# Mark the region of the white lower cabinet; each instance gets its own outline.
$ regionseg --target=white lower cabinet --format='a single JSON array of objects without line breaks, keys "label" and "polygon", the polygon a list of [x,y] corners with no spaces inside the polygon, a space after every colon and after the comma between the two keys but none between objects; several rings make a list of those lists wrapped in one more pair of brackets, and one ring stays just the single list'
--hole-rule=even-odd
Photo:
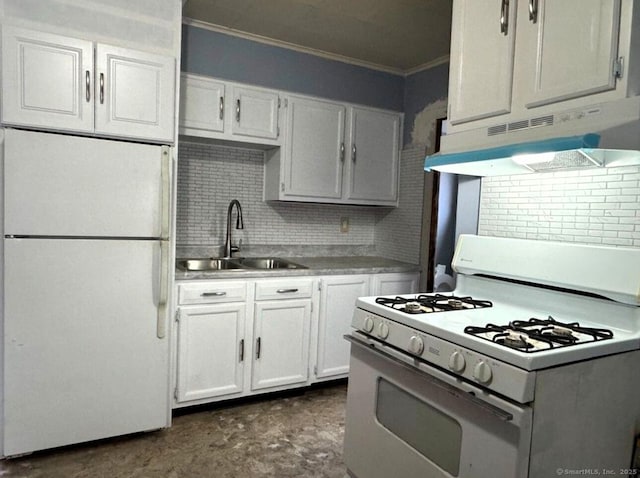
[{"label": "white lower cabinet", "polygon": [[309,350],[309,335],[311,320],[311,299],[256,302],[255,306],[254,329],[254,352],[251,389],[255,390],[307,382],[308,378]]},{"label": "white lower cabinet", "polygon": [[245,365],[244,344],[246,308],[244,302],[185,308],[180,309],[178,324],[178,365],[176,399],[178,402],[237,394],[243,392],[243,381]]},{"label": "white lower cabinet", "polygon": [[356,300],[359,297],[369,295],[370,275],[345,275],[324,277],[320,279],[320,302],[318,324],[317,360],[315,367],[315,375],[317,379],[322,379],[346,374],[349,370],[350,346],[343,336],[349,332]]},{"label": "white lower cabinet", "polygon": [[176,363],[177,367],[175,393],[175,399],[177,403],[221,397],[230,398],[241,395],[244,389],[244,380],[246,364],[246,342],[248,283],[244,281],[211,281],[205,282],[179,284],[177,294],[179,307],[176,316]]},{"label": "white lower cabinet", "polygon": [[385,273],[383,274],[377,274],[373,275],[372,282],[371,295],[377,296],[407,294],[418,292],[419,273]]},{"label": "white lower cabinet", "polygon": [[314,278],[282,278],[260,280],[198,281],[179,283],[177,288],[178,308],[176,316],[175,340],[176,352],[175,407],[209,402],[307,385],[309,381],[309,352]]},{"label": "white lower cabinet", "polygon": [[373,295],[387,295],[416,292],[419,273],[385,273],[326,276],[284,277],[274,279],[187,281],[178,283],[176,323],[174,338],[176,371],[174,408],[305,386],[317,382],[347,377],[349,369],[350,347],[344,337],[349,331],[357,297]]}]

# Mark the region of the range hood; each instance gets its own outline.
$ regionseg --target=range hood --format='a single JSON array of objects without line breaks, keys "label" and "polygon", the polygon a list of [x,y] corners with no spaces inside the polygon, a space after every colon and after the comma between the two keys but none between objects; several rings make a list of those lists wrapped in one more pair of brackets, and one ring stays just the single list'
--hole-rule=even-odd
[{"label": "range hood", "polygon": [[640,165],[640,96],[620,100],[507,123],[443,134],[441,141],[441,152],[425,157],[425,171],[431,170],[475,176],[493,176],[588,168]]}]

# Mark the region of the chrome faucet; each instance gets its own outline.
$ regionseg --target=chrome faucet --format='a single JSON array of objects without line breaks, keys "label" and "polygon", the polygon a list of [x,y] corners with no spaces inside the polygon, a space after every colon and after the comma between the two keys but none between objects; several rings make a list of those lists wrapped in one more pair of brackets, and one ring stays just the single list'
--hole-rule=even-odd
[{"label": "chrome faucet", "polygon": [[231,258],[233,252],[239,251],[239,246],[231,246],[231,218],[234,205],[236,206],[237,212],[236,229],[244,229],[242,214],[242,209],[240,204],[238,200],[234,199],[230,203],[228,207],[227,218],[226,239],[224,247],[224,258]]}]

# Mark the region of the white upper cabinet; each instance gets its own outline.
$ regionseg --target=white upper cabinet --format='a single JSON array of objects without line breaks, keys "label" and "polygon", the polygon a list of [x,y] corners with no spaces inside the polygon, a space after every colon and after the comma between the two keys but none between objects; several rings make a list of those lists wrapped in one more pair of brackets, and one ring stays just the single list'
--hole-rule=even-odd
[{"label": "white upper cabinet", "polygon": [[613,89],[617,86],[613,69],[617,56],[620,13],[620,0],[547,0],[538,2],[538,9],[528,16],[518,33],[522,51],[531,52],[522,56],[522,78],[528,78],[527,82],[520,85],[523,89],[523,97],[526,107],[533,107]]},{"label": "white upper cabinet", "polygon": [[94,127],[93,84],[94,73],[93,66],[93,44],[89,41],[4,26],[2,34],[2,123],[15,125],[50,127],[85,132],[92,132]]},{"label": "white upper cabinet", "polygon": [[173,142],[174,130],[174,78],[175,60],[170,57],[100,44],[95,43],[74,38],[5,26],[3,30],[2,61],[3,82],[2,87],[2,120],[3,124],[117,137],[145,139],[157,142]]},{"label": "white upper cabinet", "polygon": [[179,120],[180,132],[186,131],[195,136],[218,133],[224,133],[225,83],[192,75],[181,74],[180,103]]},{"label": "white upper cabinet", "polygon": [[342,198],[342,185],[343,165],[345,154],[344,133],[346,106],[329,101],[315,100],[292,96],[287,99],[288,114],[286,126],[287,141],[285,143],[283,155],[293,159],[284,163],[284,193],[297,197],[304,198],[336,200]]},{"label": "white upper cabinet", "polygon": [[175,101],[174,88],[174,60],[168,57],[101,44],[96,44],[96,92],[95,96],[96,112],[96,131],[110,135],[172,141],[174,133],[174,105]]},{"label": "white upper cabinet", "polygon": [[397,197],[400,123],[400,115],[396,113],[378,111],[360,107],[353,107],[349,109],[351,114],[350,127],[350,144],[349,179],[348,186],[345,196],[348,201],[356,201],[395,204]]},{"label": "white upper cabinet", "polygon": [[516,16],[515,1],[509,2],[510,7],[502,8],[503,0],[455,0],[453,4],[452,19],[451,54],[449,80],[449,122],[453,124],[509,113],[511,107],[515,35],[515,20]]},{"label": "white upper cabinet", "polygon": [[286,125],[284,143],[282,149],[267,151],[265,173],[265,200],[272,200],[397,206],[397,191],[402,113],[363,107],[303,96],[291,95],[285,97]]},{"label": "white upper cabinet", "polygon": [[632,0],[488,0],[484,2],[469,0],[454,0],[453,10],[449,94],[449,109],[450,133],[474,127],[482,127],[555,113],[562,109],[577,108],[638,94],[637,85],[640,68],[636,56],[631,50],[634,45],[631,32],[640,22],[640,15]]},{"label": "white upper cabinet", "polygon": [[183,72],[181,79],[179,133],[183,135],[272,146],[280,146],[279,114],[280,108],[280,97],[277,91],[246,86]]},{"label": "white upper cabinet", "polygon": [[269,139],[275,140],[278,136],[278,111],[279,97],[277,93],[270,91],[244,87],[233,86],[233,109],[232,134],[237,135]]}]

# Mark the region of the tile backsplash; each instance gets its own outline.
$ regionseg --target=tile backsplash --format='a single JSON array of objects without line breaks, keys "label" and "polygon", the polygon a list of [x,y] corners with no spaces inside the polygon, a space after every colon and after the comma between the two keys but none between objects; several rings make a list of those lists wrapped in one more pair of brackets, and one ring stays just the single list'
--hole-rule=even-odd
[{"label": "tile backsplash", "polygon": [[505,177],[490,177],[482,179],[479,231],[481,235],[620,246],[640,246],[640,167],[634,166],[563,172],[530,174]]},{"label": "tile backsplash", "polygon": [[[228,203],[233,199],[238,199],[242,205],[245,229],[232,231],[234,245],[241,241],[241,247],[279,245],[316,246],[318,251],[326,251],[328,247],[343,246],[347,254],[362,251],[414,263],[419,261],[420,221],[423,182],[422,167],[423,155],[420,149],[404,151],[401,159],[400,208],[388,208],[319,204],[263,202],[263,182],[264,164],[262,151],[191,142],[180,142],[178,169],[177,208],[177,248],[194,247],[217,249],[224,244]],[[349,232],[344,234],[339,230],[342,217],[349,217]]]}]

